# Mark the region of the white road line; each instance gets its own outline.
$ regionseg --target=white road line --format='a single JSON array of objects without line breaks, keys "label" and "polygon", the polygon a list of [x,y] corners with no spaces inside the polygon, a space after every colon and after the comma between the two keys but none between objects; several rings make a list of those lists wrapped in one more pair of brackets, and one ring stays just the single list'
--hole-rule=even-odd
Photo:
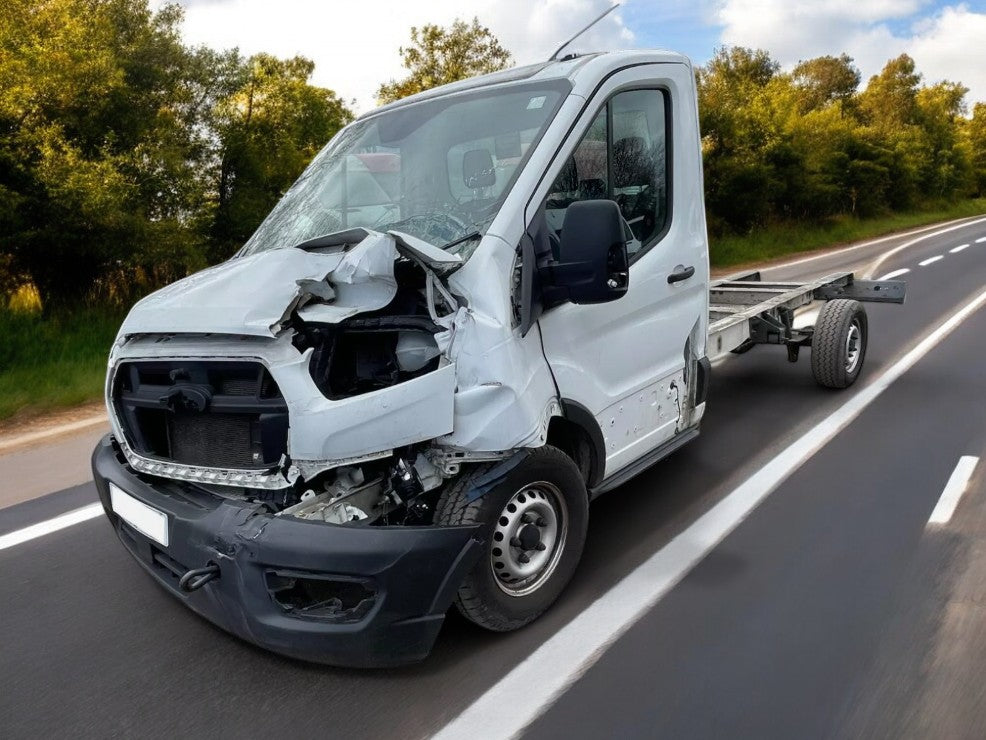
[{"label": "white road line", "polygon": [[982,243],[986,242],[986,237],[980,237],[982,238],[978,238],[974,241],[977,243]]},{"label": "white road line", "polygon": [[[935,224],[905,231],[870,240],[831,251],[826,251],[784,262],[757,267],[752,267],[737,274],[747,273],[754,269],[771,270],[790,267],[815,260],[838,255],[882,243],[888,241],[922,233],[937,228],[941,224]],[[981,219],[970,221],[964,218],[946,222],[950,224],[958,224],[954,228],[958,228],[986,221],[986,219]],[[934,233],[927,236],[934,236]]]},{"label": "white road line", "polygon": [[[932,238],[952,231],[981,223],[986,222],[986,218],[982,218],[976,220],[964,222],[959,224],[938,230],[918,237],[887,251],[874,261],[865,272],[864,276],[868,277],[872,276],[887,259],[903,250],[908,248],[926,239]],[[985,237],[982,241],[986,241]]]},{"label": "white road line", "polygon": [[547,640],[434,736],[442,740],[474,740],[478,732],[485,737],[505,738],[517,736],[599,659],[603,652],[647,612],[729,534],[733,531],[774,489],[851,422],[885,390],[986,302],[986,289],[952,315],[879,376],[849,398],[845,403],[779,454]]},{"label": "white road line", "polygon": [[886,280],[891,280],[897,277],[899,277],[910,272],[910,268],[902,268],[897,270],[896,270],[889,273],[880,278],[881,281]]},{"label": "white road line", "polygon": [[937,504],[928,521],[928,525],[943,525],[949,522],[963,494],[967,488],[970,479],[979,461],[979,457],[971,456],[961,456],[948,481]]},{"label": "white road line", "polygon": [[[859,243],[833,250],[823,250],[807,256],[783,262],[765,264],[757,266],[751,266],[747,269],[721,276],[714,279],[733,279],[737,276],[743,275],[755,270],[768,271],[786,268],[828,257],[836,256],[892,240],[919,234],[939,228],[942,224],[933,224],[933,225],[912,229]],[[986,217],[971,221],[966,218],[943,222],[947,224],[955,224],[954,229],[986,221]],[[927,236],[934,236],[939,232]],[[882,263],[883,256],[879,259]],[[896,247],[893,251],[897,251]]]},{"label": "white road line", "polygon": [[939,255],[929,258],[918,263],[918,265],[922,267],[927,266],[943,259],[943,255]]},{"label": "white road line", "polygon": [[972,245],[968,244],[964,244],[954,247],[948,251],[953,254],[958,253],[971,246]]},{"label": "white road line", "polygon": [[92,519],[99,516],[103,513],[102,504],[95,503],[53,518],[4,535],[0,536],[0,551]]}]

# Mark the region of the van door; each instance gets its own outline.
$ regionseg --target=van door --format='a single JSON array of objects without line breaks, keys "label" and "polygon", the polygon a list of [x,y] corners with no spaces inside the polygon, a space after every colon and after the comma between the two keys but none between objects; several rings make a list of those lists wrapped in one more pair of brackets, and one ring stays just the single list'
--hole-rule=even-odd
[{"label": "van door", "polygon": [[[553,239],[562,232],[566,207],[577,200],[605,197],[617,201],[632,234],[628,244],[631,261],[628,292],[620,299],[599,305],[562,304],[548,309],[539,320],[544,349],[563,399],[584,406],[597,420],[606,446],[604,474],[608,477],[675,436],[687,397],[685,376],[689,353],[704,352],[707,269],[704,234],[696,239],[685,213],[674,213],[672,172],[676,158],[672,86],[658,78],[642,80],[638,69],[615,74],[598,94],[548,172],[552,183],[544,200],[542,213]],[[691,153],[681,169],[694,168],[696,151]],[[654,70],[677,65],[647,65]]]}]

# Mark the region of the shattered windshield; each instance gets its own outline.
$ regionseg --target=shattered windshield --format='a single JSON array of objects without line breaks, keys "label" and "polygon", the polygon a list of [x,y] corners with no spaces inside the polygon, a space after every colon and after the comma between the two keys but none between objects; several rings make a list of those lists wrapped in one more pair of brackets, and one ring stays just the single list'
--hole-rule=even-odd
[{"label": "shattered windshield", "polygon": [[379,231],[401,231],[468,257],[467,245],[485,232],[531,152],[571,87],[564,79],[481,90],[424,101],[357,121],[338,135],[314,160],[245,244],[240,255],[297,245],[313,238],[358,227]]}]

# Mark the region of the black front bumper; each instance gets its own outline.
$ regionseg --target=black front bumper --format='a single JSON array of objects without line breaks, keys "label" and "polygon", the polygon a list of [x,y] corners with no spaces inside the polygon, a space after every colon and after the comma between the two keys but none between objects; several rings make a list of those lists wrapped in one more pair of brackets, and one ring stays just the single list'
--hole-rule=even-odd
[{"label": "black front bumper", "polygon": [[[430,650],[463,577],[473,567],[481,549],[477,527],[342,526],[272,516],[255,504],[219,498],[199,489],[138,474],[128,467],[110,435],[98,444],[92,459],[95,483],[106,514],[129,552],[158,582],[196,612],[235,635],[282,655],[334,665],[367,667],[395,665],[423,659]],[[313,616],[276,601],[271,584],[292,577],[361,586],[373,599],[351,614]],[[134,529],[112,512],[109,483],[168,516],[170,545],[163,547]],[[211,564],[219,565],[219,577],[189,594],[178,587],[180,573]]]}]

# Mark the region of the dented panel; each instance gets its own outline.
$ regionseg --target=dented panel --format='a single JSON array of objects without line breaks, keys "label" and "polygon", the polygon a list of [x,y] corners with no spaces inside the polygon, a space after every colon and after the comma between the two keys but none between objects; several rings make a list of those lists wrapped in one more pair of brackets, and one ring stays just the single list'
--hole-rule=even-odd
[{"label": "dented panel", "polygon": [[[143,454],[129,445],[116,418],[113,427],[132,463],[146,471],[182,479],[261,488],[283,487],[353,461],[389,455],[393,450],[421,442],[456,451],[495,453],[544,443],[549,418],[560,411],[536,333],[521,339],[513,323],[507,281],[514,257],[509,249],[486,249],[468,264],[408,235],[362,231],[354,233],[362,240],[348,248],[329,237],[305,249],[278,249],[236,259],[175,284],[143,300],[127,317],[110,361],[114,368],[124,360],[193,359],[221,362],[254,359],[266,366],[288,409],[287,457],[277,471],[197,468]],[[187,413],[184,393],[201,400],[219,392],[198,369],[199,378],[172,377],[161,395],[183,402],[177,413]],[[183,373],[179,363],[170,363],[167,371]],[[406,261],[398,278],[394,261]]]}]

